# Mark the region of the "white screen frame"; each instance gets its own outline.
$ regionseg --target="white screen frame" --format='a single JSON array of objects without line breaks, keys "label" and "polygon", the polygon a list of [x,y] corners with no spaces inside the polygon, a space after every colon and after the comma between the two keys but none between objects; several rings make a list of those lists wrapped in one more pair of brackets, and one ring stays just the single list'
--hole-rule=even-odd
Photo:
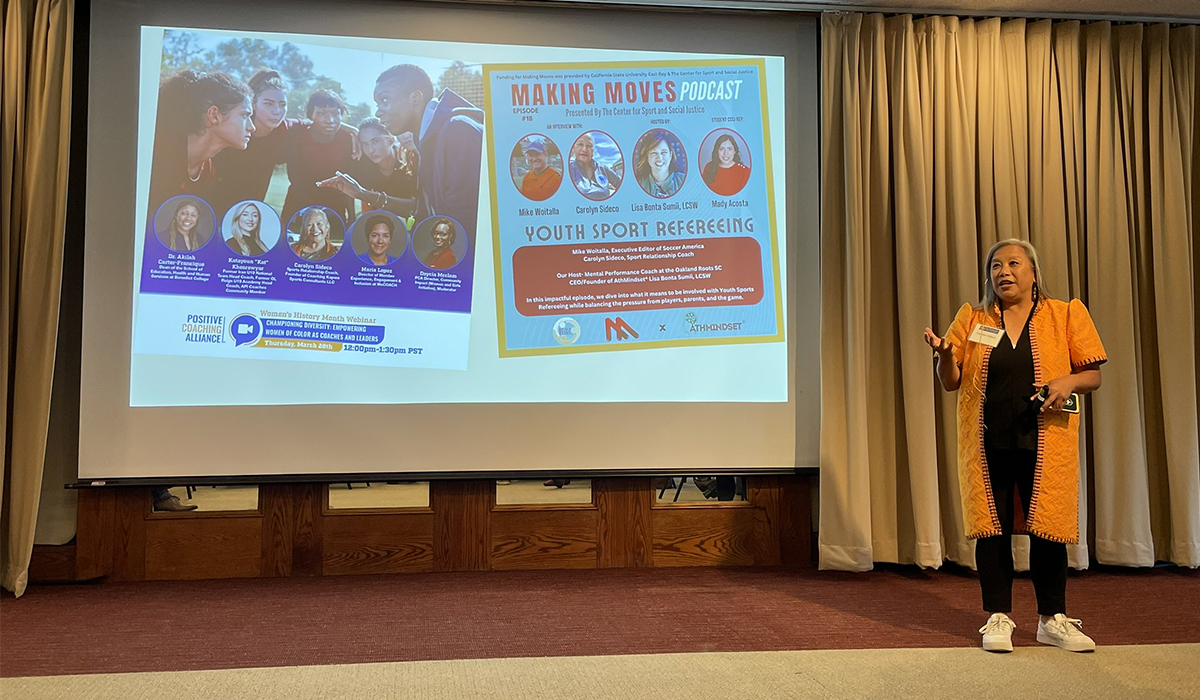
[{"label": "white screen frame", "polygon": [[[694,36],[713,37],[704,52],[784,55],[787,79],[786,116],[787,305],[789,391],[787,403],[429,404],[129,408],[131,275],[136,123],[129,106],[138,104],[138,38],[141,25],[206,27],[191,5],[175,2],[139,4],[99,0],[92,13],[89,113],[80,438],[80,479],[244,478],[250,480],[374,473],[448,476],[529,473],[590,473],[787,472],[819,463],[819,145],[817,23],[812,17],[513,7],[451,6],[401,2],[347,4],[259,2],[252,6],[224,1],[205,4],[206,17],[222,19],[210,26],[239,26],[249,30],[356,35],[366,27],[377,36],[500,43],[496,37],[513,36],[529,44],[531,23],[557,45],[697,51]],[[313,440],[314,430],[334,437]]]}]

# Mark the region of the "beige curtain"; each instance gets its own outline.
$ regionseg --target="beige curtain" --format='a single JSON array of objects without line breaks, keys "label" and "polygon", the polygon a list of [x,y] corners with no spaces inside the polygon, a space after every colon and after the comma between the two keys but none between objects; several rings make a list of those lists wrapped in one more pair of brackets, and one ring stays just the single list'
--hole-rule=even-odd
[{"label": "beige curtain", "polygon": [[[981,297],[981,255],[997,240],[1014,237],[1030,240],[1040,251],[1049,293],[1059,298],[1079,297],[1088,305],[1109,353],[1101,390],[1086,401],[1080,451],[1088,479],[1081,479],[1081,543],[1068,552],[1073,566],[1086,567],[1090,554],[1102,563],[1147,566],[1160,559],[1200,567],[1200,442],[1198,428],[1197,216],[1200,212],[1198,28],[1045,21],[827,14],[823,19],[821,567],[863,571],[877,561],[939,566],[945,558],[973,567],[973,544],[963,536],[955,461],[955,396],[937,389],[930,352],[920,336],[925,325],[944,331],[960,304]],[[1028,554],[1017,538],[1018,563]]]},{"label": "beige curtain", "polygon": [[4,430],[0,442],[4,449],[3,480],[0,486],[0,583],[19,597],[25,590],[36,524],[46,446],[58,319],[65,218],[71,76],[73,0],[5,0],[0,32],[3,36],[2,106],[3,118],[0,136],[0,241],[3,253],[0,277],[4,296],[0,311],[0,350],[3,354]]}]

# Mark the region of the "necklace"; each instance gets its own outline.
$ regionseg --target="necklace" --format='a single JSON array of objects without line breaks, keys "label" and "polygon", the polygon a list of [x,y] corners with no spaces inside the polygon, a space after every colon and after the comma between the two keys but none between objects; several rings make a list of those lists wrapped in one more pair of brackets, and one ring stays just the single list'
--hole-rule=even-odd
[{"label": "necklace", "polygon": [[[1037,307],[1040,300],[1040,293],[1035,282],[1032,292],[1032,302],[1030,310],[1027,317],[1027,321],[1032,318],[1032,316]],[[997,300],[996,307],[999,312],[999,318],[1001,329],[1005,328],[1004,309],[1003,305]]]}]

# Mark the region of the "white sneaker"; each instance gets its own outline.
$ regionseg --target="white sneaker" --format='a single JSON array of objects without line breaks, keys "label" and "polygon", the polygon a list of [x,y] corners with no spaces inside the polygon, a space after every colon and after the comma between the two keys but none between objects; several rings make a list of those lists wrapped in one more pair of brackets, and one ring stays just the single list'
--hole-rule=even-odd
[{"label": "white sneaker", "polygon": [[1042,643],[1056,646],[1073,652],[1090,652],[1096,649],[1095,641],[1081,631],[1081,620],[1070,618],[1061,613],[1055,615],[1049,620],[1044,622],[1039,619],[1037,634],[1037,640]]},{"label": "white sneaker", "polygon": [[994,652],[1009,652],[1013,650],[1011,636],[1016,624],[1010,617],[1003,613],[992,613],[987,622],[979,631],[983,634],[982,645],[984,650]]}]

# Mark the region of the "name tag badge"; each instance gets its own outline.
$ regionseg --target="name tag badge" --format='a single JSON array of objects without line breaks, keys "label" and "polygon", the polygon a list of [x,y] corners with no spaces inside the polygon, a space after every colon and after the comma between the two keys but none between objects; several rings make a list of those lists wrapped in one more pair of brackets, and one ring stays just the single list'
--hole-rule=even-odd
[{"label": "name tag badge", "polygon": [[994,348],[998,345],[1004,334],[1003,329],[990,327],[981,324],[977,324],[969,336],[968,341],[982,344]]}]

